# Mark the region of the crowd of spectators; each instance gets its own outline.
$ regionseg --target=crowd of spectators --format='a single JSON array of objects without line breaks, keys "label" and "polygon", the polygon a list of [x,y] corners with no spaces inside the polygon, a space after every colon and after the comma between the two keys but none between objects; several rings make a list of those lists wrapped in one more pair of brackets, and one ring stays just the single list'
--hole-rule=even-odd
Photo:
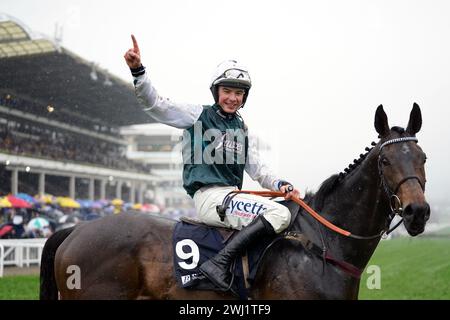
[{"label": "crowd of spectators", "polygon": [[95,208],[97,209],[85,208],[76,209],[72,208],[63,208],[53,205],[43,205],[32,209],[4,208],[0,208],[0,239],[16,238],[35,238],[48,237],[55,232],[62,229],[73,226],[82,221],[88,221],[97,219],[104,216],[114,214],[114,207],[110,205],[103,208]]},{"label": "crowd of spectators", "polygon": [[125,146],[96,138],[61,130],[57,130],[51,127],[34,124],[31,122],[8,120],[4,120],[0,125],[0,151],[20,155],[43,158],[62,161],[68,161],[85,164],[96,165],[119,170],[129,170],[146,173],[150,172],[150,166],[129,160],[126,156],[126,151]]},{"label": "crowd of spectators", "polygon": [[[151,167],[126,159],[125,150],[123,146],[101,139],[62,130],[58,130],[53,127],[47,126],[41,124],[37,125],[24,120],[18,121],[9,119],[0,124],[0,150],[15,154],[47,158],[55,160],[69,161],[102,166],[122,170],[131,170],[139,172],[149,172]],[[0,105],[24,112],[25,114],[38,116],[87,129],[93,132],[105,134],[111,137],[118,136],[118,129],[106,126],[90,121],[75,113],[71,116],[63,112],[51,112],[52,106],[45,106],[29,99],[2,92],[0,96]]]},{"label": "crowd of spectators", "polygon": [[144,204],[141,208],[136,208],[129,203],[125,203],[120,205],[116,204],[113,201],[103,200],[95,203],[103,202],[103,206],[95,206],[75,208],[68,208],[53,204],[34,204],[32,208],[0,208],[0,239],[39,238],[48,237],[55,232],[75,225],[83,221],[92,221],[107,216],[117,214],[135,214],[139,212],[146,214],[151,214],[165,217],[170,219],[179,220],[182,216],[195,217],[195,209],[191,208],[160,208],[155,205]]},{"label": "crowd of spectators", "polygon": [[66,109],[59,108],[50,104],[44,104],[22,97],[14,96],[8,93],[0,92],[0,105],[6,107],[36,116],[44,117],[49,120],[57,121],[61,123],[68,124],[95,132],[109,135],[119,137],[119,131],[117,128],[109,126],[104,123],[100,123],[86,116],[76,112],[72,112]]}]

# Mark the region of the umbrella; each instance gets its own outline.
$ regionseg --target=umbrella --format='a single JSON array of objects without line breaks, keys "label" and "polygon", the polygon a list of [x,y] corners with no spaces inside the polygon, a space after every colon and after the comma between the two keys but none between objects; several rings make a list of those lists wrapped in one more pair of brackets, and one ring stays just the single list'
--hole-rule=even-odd
[{"label": "umbrella", "polygon": [[134,205],[130,202],[128,202],[123,205],[123,206],[125,210],[131,209],[130,208]]},{"label": "umbrella", "polygon": [[138,203],[137,203],[133,205],[132,208],[132,209],[141,210],[142,206],[142,204]]},{"label": "umbrella", "polygon": [[118,198],[114,199],[111,202],[111,204],[115,206],[119,206],[123,205],[124,201]]},{"label": "umbrella", "polygon": [[50,224],[49,224],[48,220],[45,219],[41,217],[37,217],[32,219],[31,219],[27,225],[27,228],[33,230],[42,230],[48,227],[49,227]]},{"label": "umbrella", "polygon": [[83,208],[92,208],[94,203],[94,202],[90,200],[86,200],[78,199],[75,201],[78,202],[81,206]]},{"label": "umbrella", "polygon": [[54,196],[49,194],[44,194],[42,195],[36,195],[35,197],[38,201],[39,202],[47,204],[52,204],[55,200],[54,201]]},{"label": "umbrella", "polygon": [[4,224],[6,225],[1,225],[0,228],[0,238],[6,235],[12,231],[13,227],[14,226],[10,225]]},{"label": "umbrella", "polygon": [[39,202],[36,199],[29,195],[25,193],[18,193],[14,195],[16,196],[16,197],[26,201],[27,202],[31,204],[35,204]]},{"label": "umbrella", "polygon": [[9,208],[13,206],[11,204],[6,197],[0,197],[0,208]]},{"label": "umbrella", "polygon": [[95,201],[93,202],[91,207],[94,209],[100,209],[104,207],[106,205],[104,201],[98,200],[99,201]]},{"label": "umbrella", "polygon": [[30,208],[32,207],[30,203],[24,200],[14,196],[10,195],[8,195],[7,198],[9,202],[10,202],[12,207],[17,208]]},{"label": "umbrella", "polygon": [[153,204],[149,204],[147,203],[143,205],[142,206],[141,210],[145,212],[156,213],[160,213],[160,208],[157,206]]},{"label": "umbrella", "polygon": [[59,206],[67,208],[79,208],[81,207],[80,204],[73,199],[69,197],[57,197],[56,200]]}]

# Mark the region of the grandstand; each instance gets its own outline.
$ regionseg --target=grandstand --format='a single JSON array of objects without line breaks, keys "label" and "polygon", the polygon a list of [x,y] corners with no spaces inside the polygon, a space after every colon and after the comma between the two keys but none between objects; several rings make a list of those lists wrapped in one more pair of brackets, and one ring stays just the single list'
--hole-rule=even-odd
[{"label": "grandstand", "polygon": [[183,165],[181,147],[182,136],[183,130],[158,123],[140,124],[121,127],[121,133],[128,142],[127,158],[135,160],[151,166],[154,174],[164,178],[155,190],[155,202],[165,207],[183,208],[192,207],[192,200],[187,194],[182,185],[182,171]]},{"label": "grandstand", "polygon": [[54,41],[33,33],[22,23],[8,15],[0,15],[0,194],[24,192],[30,194],[50,193],[55,195],[89,199],[106,199],[119,198],[131,202],[152,202],[145,195],[150,194],[161,179],[151,173],[150,165],[129,160],[126,156],[127,142],[120,134],[120,127],[140,123],[153,121],[140,108],[135,97],[132,85],[112,75],[66,49]]}]

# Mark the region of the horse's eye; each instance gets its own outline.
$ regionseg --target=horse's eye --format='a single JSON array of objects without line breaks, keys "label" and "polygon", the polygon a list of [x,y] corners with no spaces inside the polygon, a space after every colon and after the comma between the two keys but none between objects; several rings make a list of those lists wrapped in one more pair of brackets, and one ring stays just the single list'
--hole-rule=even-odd
[{"label": "horse's eye", "polygon": [[385,166],[391,165],[390,164],[389,160],[385,157],[384,156],[381,160],[381,163]]},{"label": "horse's eye", "polygon": [[423,162],[424,163],[426,163],[427,157],[428,156],[424,155]]}]

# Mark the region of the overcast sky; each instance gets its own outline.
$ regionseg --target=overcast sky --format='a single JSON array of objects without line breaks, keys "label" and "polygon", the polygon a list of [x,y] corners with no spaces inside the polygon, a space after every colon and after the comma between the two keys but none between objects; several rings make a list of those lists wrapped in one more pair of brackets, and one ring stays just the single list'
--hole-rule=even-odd
[{"label": "overcast sky", "polygon": [[274,171],[301,189],[314,190],[330,175],[341,171],[377,137],[373,124],[376,107],[383,103],[391,125],[406,126],[413,101],[421,105],[423,120],[422,131],[418,133],[419,143],[428,155],[426,168],[428,176],[427,195],[429,199],[443,198],[449,194],[450,164],[450,45],[450,1],[423,0],[285,1],[220,1],[208,0],[112,1],[2,0],[0,10],[17,18],[34,31],[53,37],[56,23],[63,26],[63,46],[127,81],[132,81],[122,55],[131,46],[130,33],[135,34],[141,48],[142,59],[159,93],[176,101],[209,104],[213,101],[209,89],[209,80],[215,66],[224,59],[233,58],[248,66],[253,82],[249,98],[242,113],[251,130],[270,143],[273,151],[269,161]]}]

